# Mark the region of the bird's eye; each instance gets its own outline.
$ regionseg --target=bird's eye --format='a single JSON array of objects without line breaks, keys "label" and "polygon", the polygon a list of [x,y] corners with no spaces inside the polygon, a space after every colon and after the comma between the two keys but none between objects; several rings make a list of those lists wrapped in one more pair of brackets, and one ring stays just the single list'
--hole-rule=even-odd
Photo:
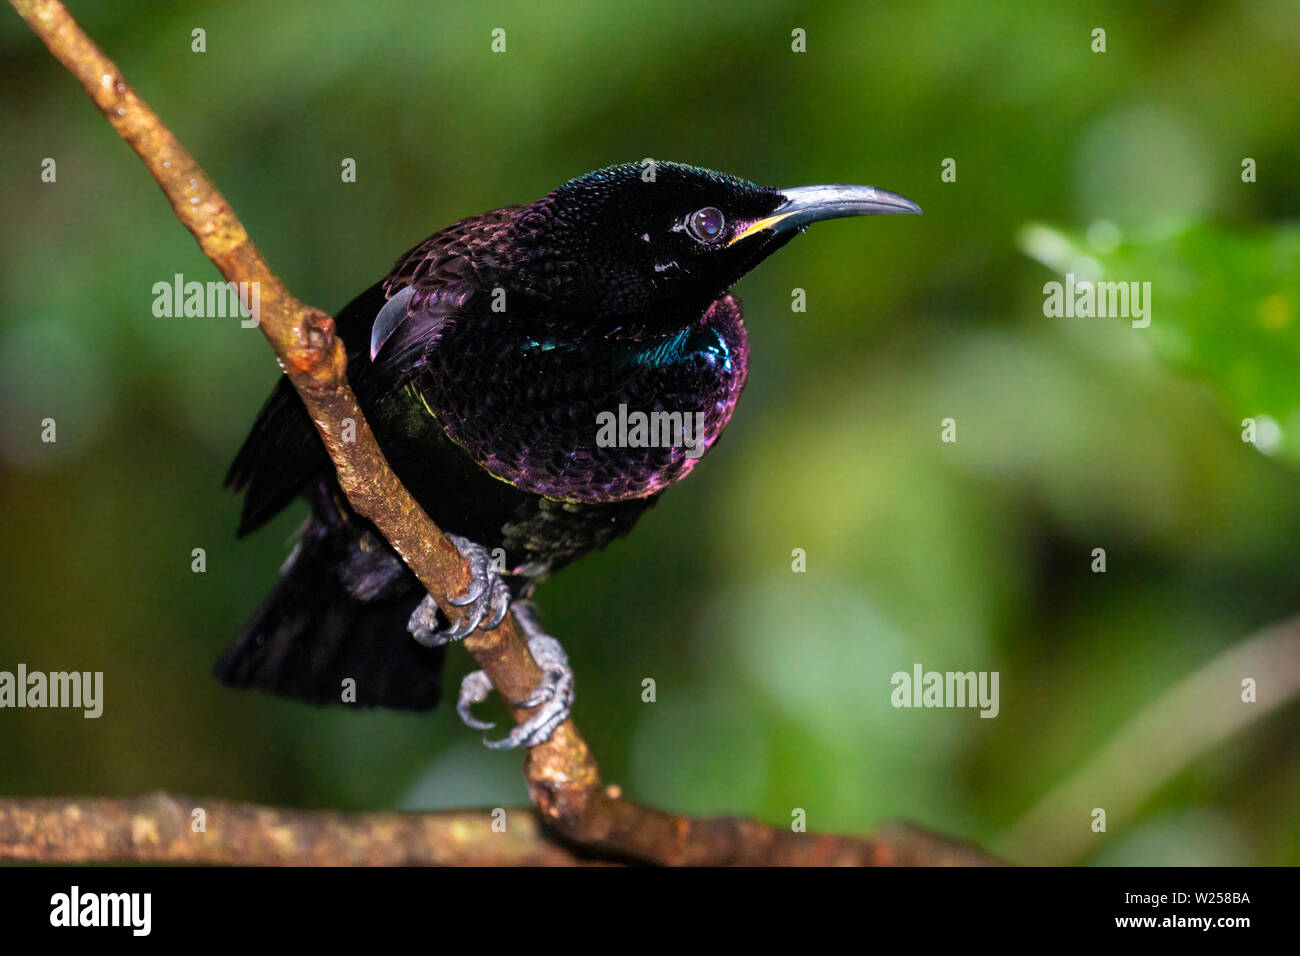
[{"label": "bird's eye", "polygon": [[705,207],[689,215],[687,222],[691,234],[699,241],[709,243],[716,241],[722,234],[725,224],[725,219],[721,211],[714,207]]}]

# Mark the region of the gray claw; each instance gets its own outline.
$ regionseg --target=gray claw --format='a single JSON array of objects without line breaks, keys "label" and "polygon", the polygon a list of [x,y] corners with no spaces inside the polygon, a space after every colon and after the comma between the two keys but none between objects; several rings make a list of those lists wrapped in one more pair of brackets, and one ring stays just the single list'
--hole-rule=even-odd
[{"label": "gray claw", "polygon": [[[536,621],[531,605],[521,602],[515,606],[516,617],[527,638],[530,652],[543,671],[542,680],[534,694],[515,706],[539,708],[527,721],[514,726],[507,737],[494,741],[485,739],[483,744],[490,749],[510,749],[521,746],[532,747],[549,740],[553,733],[569,716],[574,695],[574,675],[568,663],[567,656],[559,642],[542,631]],[[461,685],[458,712],[466,724],[477,729],[487,729],[492,726],[473,717],[469,707],[485,700],[492,686],[484,671],[476,671],[466,676]]]},{"label": "gray claw", "polygon": [[510,591],[499,579],[495,581],[490,600],[490,608],[492,613],[487,622],[481,626],[486,630],[492,630],[499,626],[510,610]]},{"label": "gray claw", "polygon": [[466,725],[478,730],[489,730],[495,726],[494,722],[483,721],[473,716],[470,710],[472,705],[486,700],[492,688],[491,681],[483,670],[477,670],[466,675],[461,684],[457,708],[458,714]]},{"label": "gray claw", "polygon": [[470,566],[471,582],[465,595],[448,598],[448,602],[457,607],[468,605],[478,600],[489,587],[491,577],[488,553],[485,549],[468,539],[454,535],[448,535],[448,540],[452,542]]},{"label": "gray claw", "polygon": [[437,603],[427,594],[408,621],[408,629],[416,641],[427,647],[434,647],[463,639],[480,626],[489,631],[499,625],[509,610],[510,602],[509,589],[492,568],[489,554],[485,548],[461,536],[447,535],[470,566],[471,582],[464,595],[449,598],[447,602],[454,606],[468,608],[449,628],[439,628],[437,621]]},{"label": "gray claw", "polygon": [[515,702],[515,707],[535,707],[565,692],[566,688],[571,700],[573,676],[568,664],[567,656],[559,642],[549,635],[541,634],[529,639],[528,645],[533,657],[543,669],[543,680],[535,692],[525,700]]}]

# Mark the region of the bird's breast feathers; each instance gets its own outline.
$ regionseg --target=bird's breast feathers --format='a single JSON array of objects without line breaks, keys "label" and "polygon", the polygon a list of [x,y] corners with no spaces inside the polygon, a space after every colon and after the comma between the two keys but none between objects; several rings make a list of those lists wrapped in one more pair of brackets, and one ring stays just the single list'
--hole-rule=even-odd
[{"label": "bird's breast feathers", "polygon": [[493,313],[454,317],[439,329],[436,344],[423,355],[413,382],[425,412],[436,419],[447,435],[485,471],[519,489],[557,500],[598,503],[653,496],[688,474],[719,437],[732,416],[746,379],[749,346],[737,299],[724,294],[687,327],[638,339],[570,339],[542,323],[526,334]]}]

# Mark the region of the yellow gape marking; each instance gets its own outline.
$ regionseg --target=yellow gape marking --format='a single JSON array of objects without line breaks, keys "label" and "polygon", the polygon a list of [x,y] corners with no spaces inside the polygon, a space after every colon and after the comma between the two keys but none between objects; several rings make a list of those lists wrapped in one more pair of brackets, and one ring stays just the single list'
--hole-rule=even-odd
[{"label": "yellow gape marking", "polygon": [[741,232],[732,238],[728,243],[729,246],[754,233],[768,228],[793,214],[792,211],[758,220],[753,223]]}]

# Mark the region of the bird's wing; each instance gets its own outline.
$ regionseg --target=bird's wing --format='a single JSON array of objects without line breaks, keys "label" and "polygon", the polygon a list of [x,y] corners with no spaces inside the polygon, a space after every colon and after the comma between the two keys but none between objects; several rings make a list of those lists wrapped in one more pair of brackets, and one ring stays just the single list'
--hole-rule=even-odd
[{"label": "bird's wing", "polygon": [[[308,484],[330,468],[329,458],[312,422],[287,376],[282,376],[263,405],[248,435],[227,472],[224,484],[245,496],[238,532],[241,536],[252,532],[272,518],[301,493]],[[386,302],[381,282],[361,294],[336,314],[336,328],[352,355],[357,351],[350,343],[364,330],[367,337],[375,315]],[[349,361],[349,378],[354,363]]]},{"label": "bird's wing", "polygon": [[448,226],[405,254],[382,284],[387,300],[374,318],[368,333],[370,368],[361,374],[382,378],[390,388],[403,383],[412,371],[413,355],[434,346],[443,325],[474,294],[491,290],[499,263],[494,254],[504,231],[522,207],[514,206],[485,213]]},{"label": "bird's wing", "polygon": [[[493,264],[490,251],[518,208],[512,206],[451,225],[406,253],[386,279],[363,292],[335,315],[336,329],[348,349],[348,378],[364,410],[383,396],[399,389],[414,373],[419,352],[433,346],[439,330],[474,291],[491,282]],[[226,475],[225,485],[245,494],[238,534],[245,535],[268,521],[330,467],[328,456],[300,399],[287,378],[282,378],[262,407],[249,434]]]}]

